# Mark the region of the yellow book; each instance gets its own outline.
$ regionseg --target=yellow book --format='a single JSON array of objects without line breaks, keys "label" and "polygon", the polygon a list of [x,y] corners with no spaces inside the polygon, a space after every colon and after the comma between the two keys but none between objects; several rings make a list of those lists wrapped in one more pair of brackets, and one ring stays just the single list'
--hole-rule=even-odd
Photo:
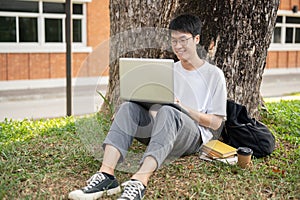
[{"label": "yellow book", "polygon": [[222,158],[224,158],[228,156],[231,156],[231,154],[229,155],[222,155],[222,154],[215,151],[211,149],[209,149],[203,146],[201,150],[202,150],[202,152],[206,153],[207,156],[213,159]]},{"label": "yellow book", "polygon": [[208,154],[209,154],[220,157],[220,158],[224,158],[236,154],[237,149],[218,140],[212,140],[202,146],[202,151]]}]

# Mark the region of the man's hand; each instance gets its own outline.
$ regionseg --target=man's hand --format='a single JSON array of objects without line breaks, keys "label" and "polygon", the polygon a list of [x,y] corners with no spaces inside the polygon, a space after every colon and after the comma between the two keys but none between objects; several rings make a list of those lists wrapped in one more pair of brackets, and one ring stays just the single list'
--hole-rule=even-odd
[{"label": "man's hand", "polygon": [[176,97],[175,99],[175,104],[177,104],[188,112],[190,116],[202,126],[216,130],[221,126],[223,119],[223,117],[221,116],[216,115],[212,114],[208,114],[197,111],[180,103],[180,102]]}]

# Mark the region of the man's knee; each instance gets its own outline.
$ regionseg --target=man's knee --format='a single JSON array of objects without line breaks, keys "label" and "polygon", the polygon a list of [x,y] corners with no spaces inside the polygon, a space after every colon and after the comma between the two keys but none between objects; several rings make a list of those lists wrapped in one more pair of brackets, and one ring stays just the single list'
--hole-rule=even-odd
[{"label": "man's knee", "polygon": [[177,131],[178,130],[180,126],[181,122],[181,116],[180,111],[175,108],[171,106],[165,105],[166,106],[162,106],[159,110],[156,117],[156,120],[160,122],[158,123],[162,126],[169,124],[169,126],[176,126]]},{"label": "man's knee", "polygon": [[159,110],[158,113],[166,116],[173,117],[175,114],[176,116],[177,109],[173,107],[168,105],[166,105],[162,106]]},{"label": "man's knee", "polygon": [[128,101],[126,101],[122,103],[120,107],[121,108],[127,108],[134,107],[138,104]]},{"label": "man's knee", "polygon": [[128,114],[134,112],[136,112],[139,106],[138,105],[138,104],[131,102],[125,101],[127,102],[123,102],[120,106],[119,110],[118,111],[118,112],[122,111],[120,112],[127,112]]}]

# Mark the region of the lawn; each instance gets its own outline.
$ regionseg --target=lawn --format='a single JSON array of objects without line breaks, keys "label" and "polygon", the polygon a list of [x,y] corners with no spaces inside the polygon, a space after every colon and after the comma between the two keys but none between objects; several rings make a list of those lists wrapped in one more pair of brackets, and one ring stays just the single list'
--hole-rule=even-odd
[{"label": "lawn", "polygon": [[[67,199],[68,192],[85,185],[85,181],[99,168],[102,154],[101,143],[110,125],[110,120],[100,114],[78,118],[72,117],[54,119],[13,121],[8,119],[0,123],[0,199]],[[276,148],[272,155],[267,157],[253,160],[253,166],[248,170],[241,169],[237,166],[232,166],[217,162],[208,162],[200,160],[197,154],[181,158],[165,165],[154,174],[148,186],[145,199],[300,199],[300,100],[272,102],[265,103],[268,111],[262,111],[262,120],[272,131],[276,138]],[[131,168],[137,168],[138,159],[145,147],[135,142],[129,154],[129,161],[119,166],[116,175],[120,182],[126,181],[132,174]],[[111,199],[107,197],[103,199]]]}]

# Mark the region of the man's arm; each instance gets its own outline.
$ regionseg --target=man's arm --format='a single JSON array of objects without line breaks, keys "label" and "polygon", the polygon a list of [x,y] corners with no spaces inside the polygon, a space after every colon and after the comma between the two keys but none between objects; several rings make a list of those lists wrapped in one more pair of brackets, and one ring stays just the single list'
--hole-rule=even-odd
[{"label": "man's arm", "polygon": [[178,104],[189,113],[190,117],[191,117],[196,121],[202,126],[216,130],[220,127],[222,123],[224,118],[221,116],[216,115],[212,114],[208,114],[202,113],[188,107],[184,106],[177,101],[177,105]]}]

